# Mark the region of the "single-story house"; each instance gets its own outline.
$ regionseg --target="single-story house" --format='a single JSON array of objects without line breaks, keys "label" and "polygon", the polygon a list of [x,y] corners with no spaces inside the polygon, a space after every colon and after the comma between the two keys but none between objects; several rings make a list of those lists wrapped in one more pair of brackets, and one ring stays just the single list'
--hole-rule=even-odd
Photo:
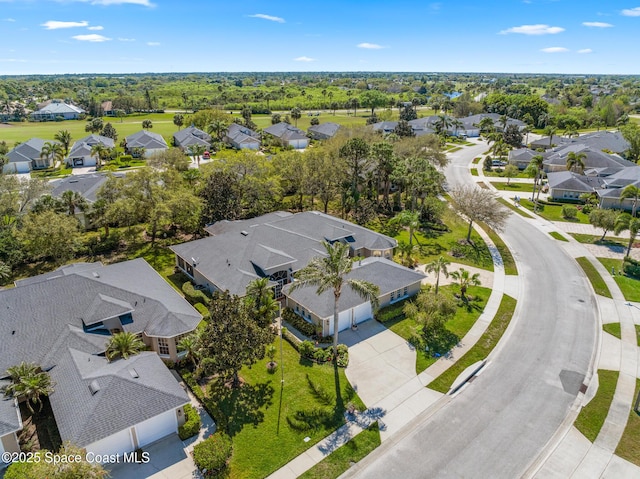
[{"label": "single-story house", "polygon": [[433,123],[427,118],[418,118],[420,119],[411,120],[408,122],[416,136],[421,136],[427,134],[432,134],[436,132]]},{"label": "single-story house", "polygon": [[[368,281],[378,286],[380,290],[378,298],[380,308],[413,296],[420,291],[421,283],[425,276],[420,272],[412,270],[387,259],[379,257],[369,257],[355,263],[347,278]],[[284,287],[285,304],[304,319],[320,328],[323,336],[332,335],[333,331],[334,300],[332,291],[327,291],[319,296],[316,292],[317,288],[310,286],[304,287],[291,292],[291,284]],[[339,331],[347,329],[373,317],[372,302],[364,300],[349,288],[344,286],[339,301]]]},{"label": "single-story house", "polygon": [[113,102],[110,100],[101,103],[101,106],[102,116],[111,117],[117,116],[116,115],[116,111],[113,107]]},{"label": "single-story house", "polygon": [[3,173],[28,173],[33,169],[48,168],[52,166],[52,158],[41,158],[41,153],[45,143],[55,143],[54,141],[50,141],[38,138],[32,138],[27,141],[20,144],[7,153],[8,162],[3,167]]},{"label": "single-story house", "polygon": [[225,142],[232,147],[238,149],[242,149],[259,150],[261,143],[260,138],[260,134],[242,125],[235,123],[231,123],[228,128],[224,138]]},{"label": "single-story house", "polygon": [[[97,454],[112,454],[129,452],[175,432],[184,421],[184,406],[190,400],[161,359],[175,361],[182,357],[176,345],[180,338],[194,330],[203,317],[141,258],[107,266],[97,263],[78,263],[65,266],[55,271],[15,282],[15,288],[0,291],[0,372],[23,361],[36,363],[49,374],[55,387],[49,398],[61,438]],[[151,350],[127,358],[108,361],[105,356],[106,346],[112,334],[127,331],[138,335]],[[4,403],[0,407],[1,420],[8,409]],[[3,448],[12,448],[12,443],[6,446],[3,435]]]},{"label": "single-story house", "polygon": [[580,196],[585,193],[594,193],[598,188],[602,188],[605,183],[605,179],[600,177],[591,177],[565,170],[548,173],[549,196],[554,199],[559,200],[578,200]]},{"label": "single-story house", "polygon": [[[492,118],[494,125],[494,127],[498,129],[502,128],[502,115],[495,113],[483,113],[457,119],[462,122],[464,128],[467,132],[467,137],[476,137],[480,135],[479,123],[485,118]],[[517,126],[519,130],[523,130],[527,126],[526,123],[520,120],[509,117],[507,117],[505,128],[511,125]]]},{"label": "single-story house", "polygon": [[129,154],[135,153],[135,148],[143,148],[147,158],[155,153],[163,151],[168,149],[168,146],[162,135],[145,130],[140,131],[128,136],[125,139],[125,151]]},{"label": "single-story house", "polygon": [[61,118],[67,120],[78,119],[86,112],[81,108],[76,106],[59,100],[55,100],[42,108],[30,114],[33,121],[54,121]]},{"label": "single-story house", "polygon": [[383,134],[389,134],[393,132],[398,125],[398,121],[383,121],[372,124],[372,130]]},{"label": "single-story house", "polygon": [[582,134],[578,137],[572,138],[554,135],[550,138],[547,136],[531,142],[530,145],[533,149],[541,148],[546,149],[556,147],[560,148],[571,145],[582,145],[596,151],[609,152],[618,154],[622,154],[629,149],[629,144],[619,131],[608,131],[604,130]]},{"label": "single-story house", "polygon": [[196,284],[210,291],[227,291],[233,295],[243,296],[250,281],[267,276],[273,283],[276,298],[281,298],[281,288],[292,281],[295,273],[307,265],[313,257],[327,255],[322,243],[339,241],[349,245],[351,256],[392,258],[393,250],[398,244],[394,239],[340,219],[313,210],[296,214],[277,212],[246,220],[236,221],[221,221],[208,228],[209,237],[169,247],[176,255],[176,266]]},{"label": "single-story house", "polygon": [[600,206],[604,208],[621,209],[631,211],[633,200],[628,198],[621,201],[620,196],[624,188],[629,185],[634,185],[640,188],[640,166],[636,166],[631,168],[625,168],[605,178],[604,179],[604,188],[597,190],[600,200]]},{"label": "single-story house", "polygon": [[577,143],[560,146],[544,153],[545,160],[543,162],[545,172],[553,172],[562,171],[567,169],[567,160],[571,152],[584,154],[583,163],[584,161],[584,170],[592,169],[613,168],[617,168],[622,169],[630,167],[636,167],[635,163],[626,160],[615,154],[607,153],[579,143]]},{"label": "single-story house", "polygon": [[307,147],[309,143],[309,139],[304,131],[284,122],[281,122],[264,129],[264,132],[278,139],[283,146],[289,146],[295,149],[303,149]]},{"label": "single-story house", "polygon": [[115,144],[114,140],[108,137],[95,134],[91,134],[81,139],[76,141],[69,152],[66,162],[72,167],[78,167],[97,166],[97,155],[92,154],[92,147],[97,144],[101,144],[106,148],[113,148]]},{"label": "single-story house", "polygon": [[328,122],[316,125],[313,125],[308,128],[308,133],[310,137],[316,140],[324,140],[328,139],[333,138],[340,128],[339,124],[331,122]]},{"label": "single-story house", "polygon": [[508,162],[516,166],[521,170],[526,169],[529,165],[533,157],[541,154],[534,150],[527,148],[521,148],[519,149],[509,151]]},{"label": "single-story house", "polygon": [[[21,416],[17,401],[12,398],[7,398],[0,394],[0,455],[6,452],[15,453],[20,452],[20,448],[18,442],[17,434],[22,428]],[[0,390],[10,384],[9,381],[0,380]],[[0,460],[0,461],[0,470],[7,464]]]},{"label": "single-story house", "polygon": [[181,148],[184,151],[188,151],[189,146],[197,145],[204,146],[207,150],[210,149],[212,140],[210,135],[192,125],[174,133],[173,138],[174,146]]}]

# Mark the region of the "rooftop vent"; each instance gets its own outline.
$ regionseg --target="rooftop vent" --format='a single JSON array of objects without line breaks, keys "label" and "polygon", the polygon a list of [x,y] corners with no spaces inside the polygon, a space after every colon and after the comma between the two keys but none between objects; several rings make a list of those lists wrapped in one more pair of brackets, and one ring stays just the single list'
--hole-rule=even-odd
[{"label": "rooftop vent", "polygon": [[94,272],[92,273],[95,278],[99,278],[100,276],[98,272]]},{"label": "rooftop vent", "polygon": [[243,230],[242,232],[241,230],[241,235],[246,236],[248,236],[249,233],[247,231]]},{"label": "rooftop vent", "polygon": [[128,371],[132,378],[139,378],[139,374],[137,372],[134,368],[130,368]]},{"label": "rooftop vent", "polygon": [[97,380],[93,380],[88,386],[92,396],[96,394],[100,389],[100,387]]}]

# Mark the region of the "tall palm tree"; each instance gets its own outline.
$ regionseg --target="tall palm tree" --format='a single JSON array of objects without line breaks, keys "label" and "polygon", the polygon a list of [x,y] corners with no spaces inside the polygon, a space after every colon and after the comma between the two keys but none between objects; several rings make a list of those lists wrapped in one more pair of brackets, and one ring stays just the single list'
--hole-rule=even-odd
[{"label": "tall palm tree", "polygon": [[371,302],[373,309],[377,309],[379,303],[378,296],[380,287],[367,281],[345,277],[351,272],[353,263],[349,256],[349,245],[339,242],[332,244],[323,241],[327,256],[323,257],[314,257],[307,266],[298,272],[290,291],[293,291],[302,287],[311,286],[317,287],[316,293],[320,295],[327,291],[332,291],[334,296],[333,343],[334,361],[338,360],[337,355],[339,320],[339,301],[343,286],[347,286],[363,299]]},{"label": "tall palm tree", "polygon": [[460,288],[461,293],[461,297],[465,303],[469,301],[466,296],[467,289],[472,286],[479,286],[481,283],[479,277],[479,273],[474,273],[473,275],[467,270],[461,267],[459,270],[451,273],[451,277],[457,282]]},{"label": "tall palm tree", "polygon": [[69,131],[67,130],[60,130],[54,135],[54,139],[62,144],[64,148],[64,153],[65,157],[68,154],[71,141],[72,137]]},{"label": "tall palm tree", "polygon": [[5,396],[14,397],[19,400],[26,399],[29,410],[33,413],[35,413],[31,403],[39,405],[39,410],[42,410],[42,403],[41,396],[47,396],[53,392],[53,385],[49,376],[46,372],[43,372],[39,366],[33,363],[22,362],[18,365],[8,368],[7,373],[11,380],[11,384],[5,387],[3,392]]},{"label": "tall palm tree", "polygon": [[404,266],[411,267],[414,265],[414,260],[412,256],[416,249],[416,246],[409,243],[402,241],[398,242],[397,250],[399,254],[402,259],[402,263]]},{"label": "tall palm tree", "polygon": [[440,114],[437,119],[434,123],[434,128],[437,134],[442,137],[446,136],[448,128],[452,127],[452,122],[450,118],[446,115]]},{"label": "tall palm tree", "polygon": [[197,144],[193,144],[195,145],[190,145],[188,148],[189,154],[195,158],[198,166],[200,165],[201,156],[203,155],[207,148],[203,145]]},{"label": "tall palm tree", "polygon": [[575,171],[578,167],[583,171],[585,166],[584,159],[586,158],[586,154],[582,152],[577,153],[572,151],[568,153],[566,163],[567,170],[571,171]]},{"label": "tall palm tree", "polygon": [[91,148],[90,154],[96,158],[96,165],[98,169],[102,166],[102,162],[107,156],[109,150],[106,146],[101,143],[95,143]]},{"label": "tall palm tree", "polygon": [[442,255],[438,259],[431,262],[425,265],[425,270],[436,274],[435,294],[438,295],[439,283],[439,278],[441,272],[448,279],[449,275],[447,268],[451,263],[446,259]]},{"label": "tall palm tree", "polygon": [[222,141],[224,134],[228,127],[228,123],[223,120],[214,120],[208,125],[207,130],[209,134],[215,133],[216,137],[218,141]]},{"label": "tall palm tree", "polygon": [[637,204],[640,199],[640,187],[636,186],[632,184],[628,184],[622,191],[620,196],[620,200],[621,204],[625,199],[632,199],[632,209],[631,216],[636,217]]},{"label": "tall palm tree", "polygon": [[42,148],[40,155],[40,159],[44,160],[48,163],[52,161],[51,167],[55,167],[58,161],[62,161],[64,157],[64,152],[63,148],[61,144],[56,142],[53,143],[49,142],[45,142]]},{"label": "tall palm tree", "polygon": [[549,136],[549,148],[551,148],[552,144],[553,137],[557,131],[556,127],[551,125],[547,125],[544,129],[544,134]]},{"label": "tall palm tree", "polygon": [[117,333],[112,336],[107,344],[106,351],[106,356],[109,361],[118,356],[120,356],[126,360],[131,355],[136,355],[147,347],[139,337],[139,336],[133,333],[124,331],[126,332]]},{"label": "tall palm tree", "polygon": [[88,205],[86,200],[79,192],[75,191],[67,190],[61,194],[61,199],[65,204],[68,210],[68,214],[71,216],[75,215],[76,209],[84,212]]},{"label": "tall palm tree", "polygon": [[627,230],[629,231],[629,241],[626,253],[629,257],[633,243],[640,230],[640,219],[633,217],[628,213],[622,213],[618,215],[615,221],[614,232],[617,236],[621,232]]},{"label": "tall palm tree", "polygon": [[[419,228],[420,222],[420,214],[416,211],[403,210],[388,222],[392,225],[396,224],[405,227],[409,227],[409,245],[412,246],[412,241],[415,235],[415,229]],[[416,237],[416,241],[418,242]]]},{"label": "tall palm tree", "polygon": [[[544,159],[542,155],[536,155],[532,157],[532,158],[527,168],[530,176],[533,173],[535,176],[534,181],[534,185],[532,194],[532,198],[535,198],[534,203],[534,211],[537,211],[538,201],[539,195],[542,188],[542,183],[543,165]],[[538,190],[538,194],[536,198],[536,188]]]}]

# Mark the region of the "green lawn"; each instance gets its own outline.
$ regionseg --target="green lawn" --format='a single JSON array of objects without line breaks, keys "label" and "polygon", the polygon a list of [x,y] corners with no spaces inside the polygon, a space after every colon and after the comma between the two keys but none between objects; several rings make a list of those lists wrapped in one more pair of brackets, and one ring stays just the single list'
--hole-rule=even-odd
[{"label": "green lawn", "polygon": [[621,339],[621,332],[620,323],[607,323],[603,324],[603,330],[608,333],[619,339]]},{"label": "green lawn", "polygon": [[622,274],[622,260],[607,258],[597,258],[605,267],[610,272],[614,267],[617,274],[614,277],[615,280],[624,296],[627,301],[640,302],[640,280],[629,277]]},{"label": "green lawn", "polygon": [[33,170],[30,174],[31,178],[49,179],[70,176],[72,173],[72,168],[65,167],[63,168],[60,167],[56,168],[49,168],[41,170]]},{"label": "green lawn", "polygon": [[[640,467],[640,416],[632,407],[624,432],[615,451],[616,455]],[[640,379],[636,379],[636,386],[634,398],[634,402],[640,392]]]},{"label": "green lawn", "polygon": [[[484,309],[491,293],[491,289],[482,287],[470,287],[467,294],[475,299],[469,303],[471,307],[467,308],[461,302],[455,317],[446,323],[446,328],[453,333],[461,340],[475,323]],[[395,333],[407,340],[413,336],[420,333],[420,326],[414,319],[403,317],[383,324]],[[419,374],[436,361],[436,358],[422,350],[417,350],[416,363],[416,373]],[[441,291],[449,291],[456,294],[459,290],[456,285],[447,285],[440,288]]]},{"label": "green lawn", "polygon": [[336,478],[379,446],[381,442],[378,423],[374,422],[369,428],[363,431],[345,444],[339,448],[299,477],[301,479],[331,479]]},{"label": "green lawn", "polygon": [[[563,217],[562,212],[562,205],[546,205],[539,203],[537,214],[550,221],[557,221],[589,224],[589,220],[588,216],[579,211],[575,220],[568,220]],[[520,204],[532,212],[534,209],[534,203],[526,199],[521,199]]]},{"label": "green lawn", "polygon": [[532,216],[524,212],[521,207],[516,207],[512,202],[507,200],[503,198],[498,198],[497,202],[499,202],[521,216],[525,217],[526,218],[531,218]]},{"label": "green lawn", "polygon": [[[485,170],[484,171],[484,175],[488,177],[505,177],[504,174],[504,170],[500,168],[496,167],[489,171]],[[512,177],[513,178],[528,179],[530,178],[527,174],[523,172],[519,172],[518,174]]]},{"label": "green lawn", "polygon": [[490,228],[485,223],[479,224],[482,228],[489,236],[496,246],[502,258],[503,263],[505,270],[505,274],[510,275],[517,275],[518,273],[516,264],[514,259],[508,247],[497,233]]},{"label": "green lawn", "polygon": [[477,168],[472,168],[470,171],[472,176],[479,176]]},{"label": "green lawn", "polygon": [[614,237],[605,237],[605,239],[600,241],[601,235],[592,235],[576,233],[569,233],[569,235],[573,237],[577,241],[584,244],[594,244],[607,246],[622,247],[627,248],[627,243],[624,241]]},{"label": "green lawn", "polygon": [[497,344],[511,321],[516,305],[516,300],[507,295],[504,295],[498,310],[494,318],[485,332],[474,346],[441,375],[429,384],[427,387],[446,394],[455,380],[467,367],[481,360],[486,359],[489,354]]},{"label": "green lawn", "polygon": [[566,242],[570,241],[568,239],[558,232],[554,231],[552,231],[548,234],[555,239],[561,241]]},{"label": "green lawn", "polygon": [[639,347],[640,345],[640,325],[635,325],[636,334],[637,338],[637,343]]},{"label": "green lawn", "polygon": [[598,390],[594,398],[581,411],[574,424],[579,431],[592,442],[594,442],[600,431],[608,413],[614,394],[617,384],[619,373],[618,371],[598,370],[599,384]]},{"label": "green lawn", "polygon": [[[231,478],[264,478],[328,435],[344,423],[343,413],[348,402],[353,402],[358,410],[364,410],[364,405],[350,386],[342,368],[335,369],[331,364],[320,365],[301,359],[296,350],[287,342],[283,341],[283,363],[280,359],[280,342],[276,339],[278,370],[273,374],[269,374],[266,367],[267,359],[258,362],[251,368],[245,368],[239,373],[245,382],[241,388],[232,389],[212,381],[206,388],[207,394],[227,419],[229,432],[233,441],[233,454],[229,464]],[[291,427],[288,419],[296,414],[306,414],[311,428],[306,430],[298,430]],[[307,376],[324,395],[329,396],[330,403],[326,403],[318,394],[314,394],[308,384]],[[280,381],[283,364],[284,368],[284,385]],[[305,437],[311,438],[305,443]]]},{"label": "green lawn", "polygon": [[591,262],[585,257],[580,257],[575,259],[576,260],[587,276],[594,289],[597,294],[608,298],[612,297],[610,292],[607,286],[602,277],[598,272]]},{"label": "green lawn", "polygon": [[[421,263],[428,263],[443,256],[450,261],[493,271],[493,263],[491,255],[486,245],[482,239],[476,232],[472,231],[471,238],[473,245],[463,244],[459,241],[466,239],[468,224],[448,208],[443,215],[443,220],[448,228],[446,231],[430,230],[415,231],[419,251],[413,256]],[[409,242],[409,230],[401,230],[395,237],[398,241]],[[413,243],[416,244],[415,237]]]},{"label": "green lawn", "polygon": [[491,182],[491,185],[495,187],[496,189],[501,190],[511,191],[523,193],[529,193],[533,192],[533,183],[512,183],[508,184],[508,186],[506,182]]}]

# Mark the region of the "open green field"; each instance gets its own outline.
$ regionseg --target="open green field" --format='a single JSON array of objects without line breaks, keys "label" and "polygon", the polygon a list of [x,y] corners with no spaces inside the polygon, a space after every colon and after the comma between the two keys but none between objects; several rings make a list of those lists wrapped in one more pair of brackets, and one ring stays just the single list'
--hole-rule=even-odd
[{"label": "open green field", "polygon": [[598,370],[599,385],[598,390],[595,396],[581,411],[574,424],[579,431],[592,442],[595,440],[603,425],[607,415],[616,389],[619,373],[618,371]]}]

